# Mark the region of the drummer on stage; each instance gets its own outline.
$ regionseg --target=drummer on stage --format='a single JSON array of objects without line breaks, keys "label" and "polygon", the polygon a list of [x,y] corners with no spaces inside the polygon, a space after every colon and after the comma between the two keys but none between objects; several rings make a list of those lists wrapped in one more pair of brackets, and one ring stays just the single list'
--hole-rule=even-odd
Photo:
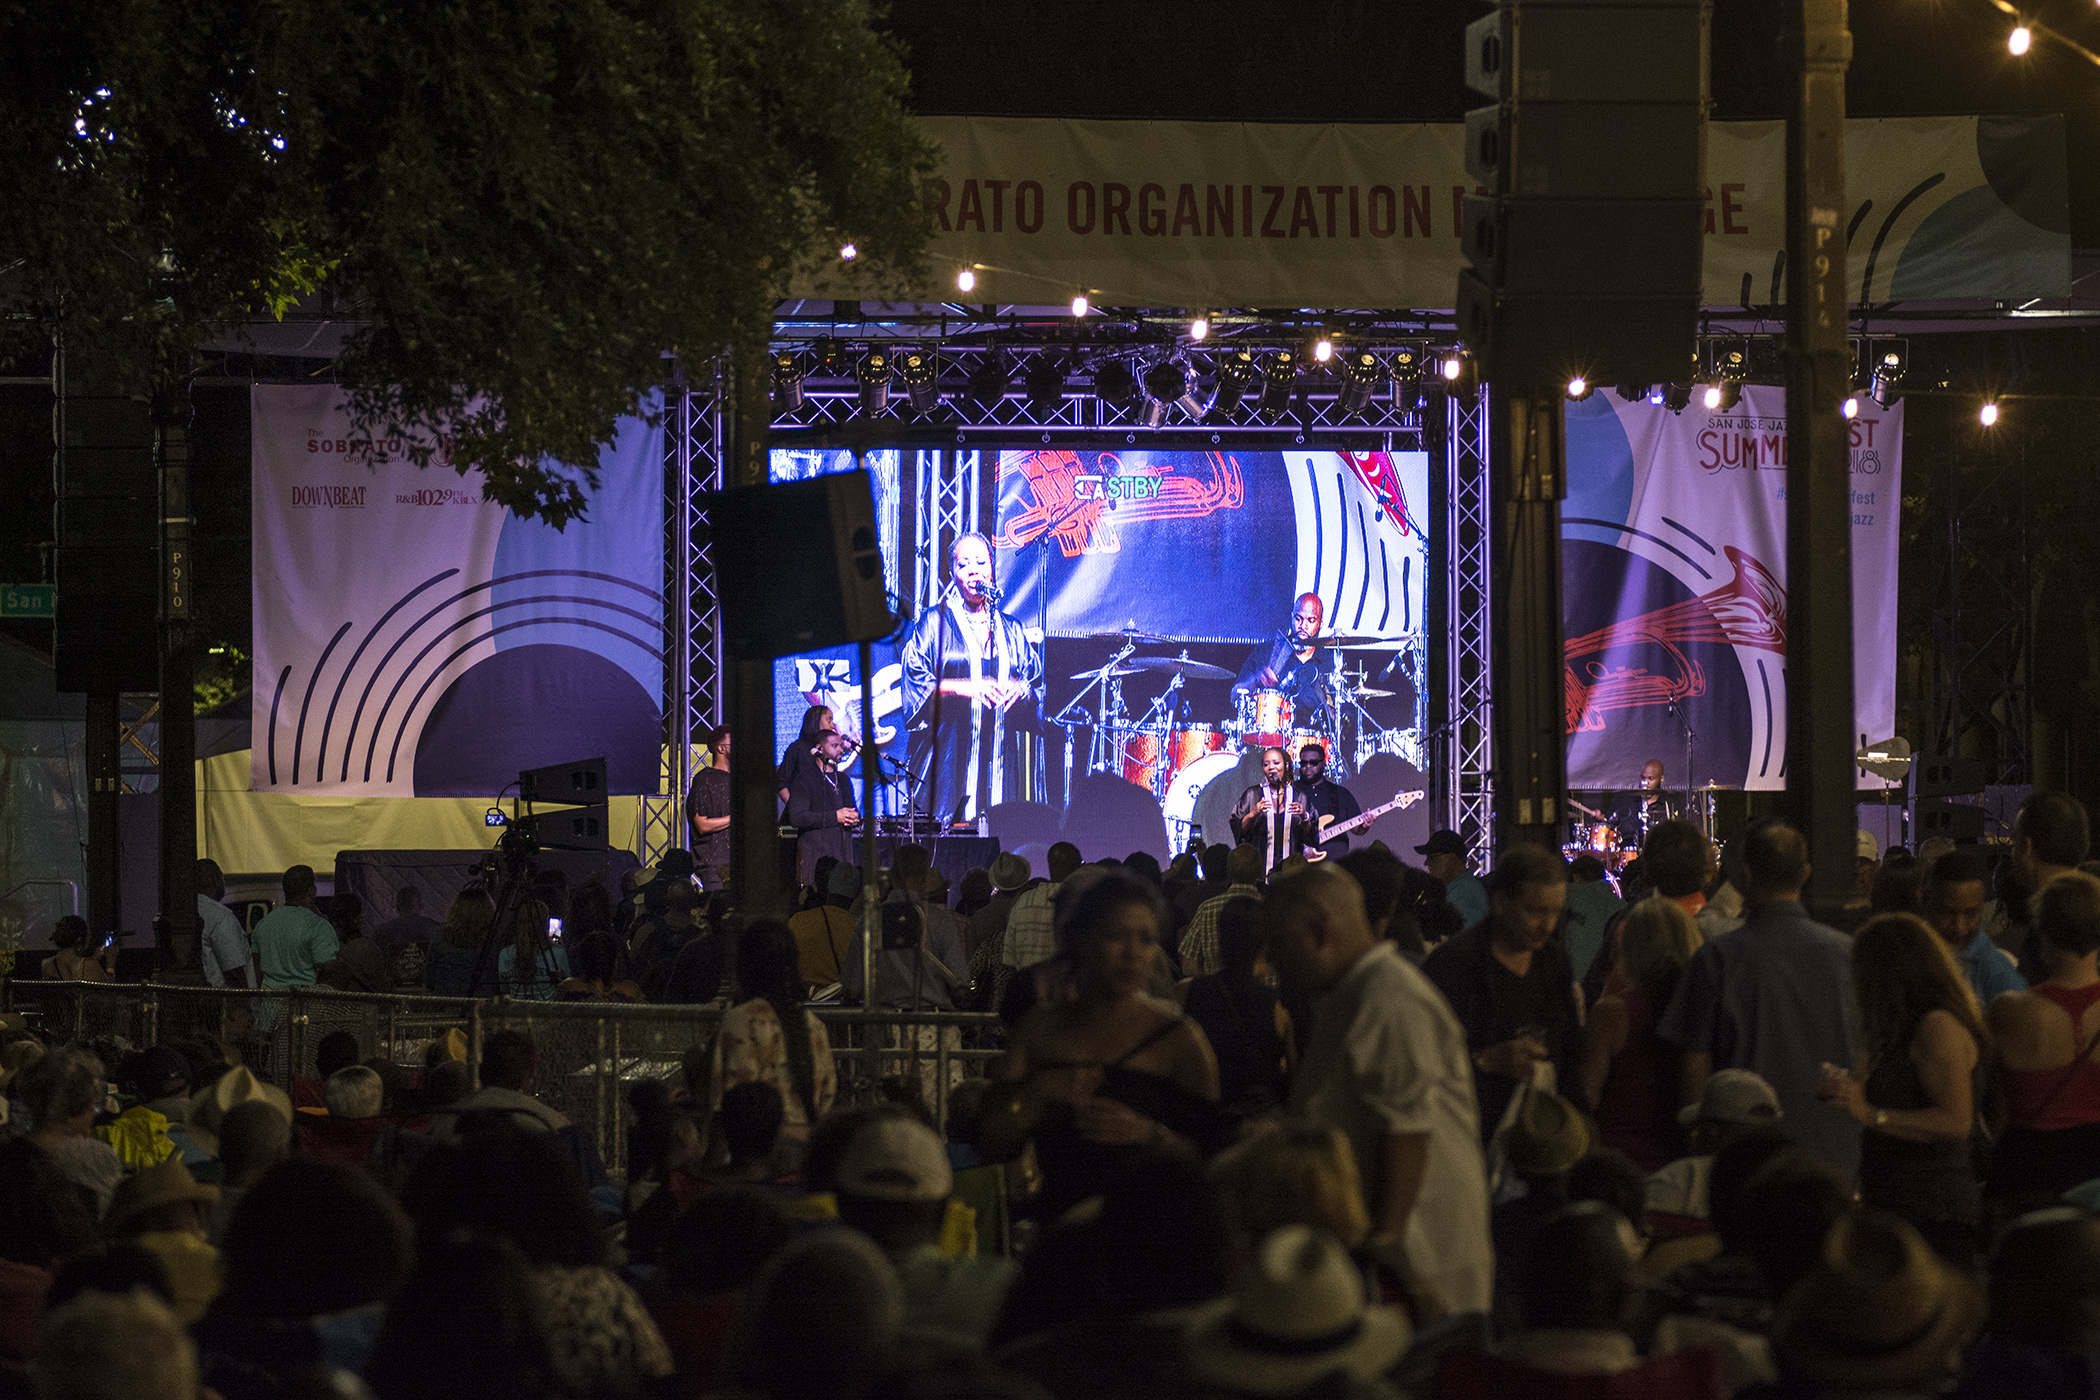
[{"label": "drummer on stage", "polygon": [[[1330,817],[1333,822],[1346,821],[1362,814],[1361,804],[1348,789],[1325,778],[1326,752],[1324,745],[1310,741],[1302,746],[1299,756],[1299,779],[1307,814],[1317,824]],[[1337,857],[1348,853],[1351,838],[1345,834],[1319,843],[1318,850],[1323,857]]]},{"label": "drummer on stage", "polygon": [[1623,846],[1636,851],[1643,846],[1647,833],[1660,822],[1677,818],[1680,814],[1678,807],[1664,791],[1665,769],[1660,759],[1650,759],[1643,765],[1638,789],[1624,794],[1615,812],[1614,823]]},{"label": "drummer on stage", "polygon": [[1236,843],[1259,845],[1263,851],[1263,872],[1266,876],[1275,866],[1314,843],[1316,820],[1307,811],[1303,789],[1293,783],[1288,752],[1275,746],[1262,751],[1263,783],[1247,788],[1234,805],[1229,822]]},{"label": "drummer on stage", "polygon": [[1241,695],[1260,690],[1280,690],[1292,701],[1296,724],[1304,728],[1327,708],[1318,637],[1323,619],[1323,606],[1317,594],[1305,593],[1297,598],[1291,626],[1255,648],[1243,666],[1232,688],[1236,703]]}]

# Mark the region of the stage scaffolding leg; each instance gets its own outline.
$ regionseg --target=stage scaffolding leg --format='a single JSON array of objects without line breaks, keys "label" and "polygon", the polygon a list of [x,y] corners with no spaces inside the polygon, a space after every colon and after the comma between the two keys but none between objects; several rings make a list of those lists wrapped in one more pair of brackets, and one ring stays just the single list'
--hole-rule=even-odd
[{"label": "stage scaffolding leg", "polygon": [[1436,791],[1443,810],[1436,822],[1459,832],[1466,842],[1476,871],[1491,865],[1495,792],[1493,731],[1492,562],[1489,498],[1488,399],[1485,390],[1470,398],[1450,397],[1446,403],[1442,528],[1449,567],[1442,585],[1444,638],[1440,679],[1445,709],[1435,747],[1442,756]]},{"label": "stage scaffolding leg", "polygon": [[1560,844],[1564,805],[1566,737],[1559,503],[1566,492],[1562,394],[1505,390],[1491,391],[1493,574],[1503,585],[1494,600],[1494,730],[1499,779],[1496,795],[1496,840],[1502,844],[1527,843],[1554,849]]}]

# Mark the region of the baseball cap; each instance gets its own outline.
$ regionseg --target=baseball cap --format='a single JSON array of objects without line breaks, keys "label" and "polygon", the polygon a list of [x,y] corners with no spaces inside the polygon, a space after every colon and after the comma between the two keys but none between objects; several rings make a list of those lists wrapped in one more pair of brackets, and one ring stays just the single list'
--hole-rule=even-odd
[{"label": "baseball cap", "polygon": [[1856,848],[1857,858],[1863,860],[1875,860],[1879,858],[1879,848],[1875,837],[1863,828],[1856,831]]},{"label": "baseball cap", "polygon": [[1777,1123],[1784,1115],[1775,1092],[1768,1082],[1753,1071],[1736,1068],[1725,1068],[1715,1072],[1708,1080],[1699,1102],[1680,1109],[1679,1123],[1687,1127],[1700,1121],[1740,1124]]},{"label": "baseball cap", "polygon": [[1445,854],[1464,855],[1467,849],[1463,840],[1456,831],[1446,829],[1433,832],[1427,843],[1413,847],[1417,853],[1427,855]]},{"label": "baseball cap", "polygon": [[835,897],[851,899],[859,895],[862,885],[862,875],[859,866],[840,861],[830,872],[826,892]]},{"label": "baseball cap", "polygon": [[888,1115],[871,1122],[854,1135],[846,1151],[838,1173],[838,1194],[901,1202],[928,1202],[947,1199],[953,1191],[953,1173],[944,1144],[934,1132],[916,1119]]}]

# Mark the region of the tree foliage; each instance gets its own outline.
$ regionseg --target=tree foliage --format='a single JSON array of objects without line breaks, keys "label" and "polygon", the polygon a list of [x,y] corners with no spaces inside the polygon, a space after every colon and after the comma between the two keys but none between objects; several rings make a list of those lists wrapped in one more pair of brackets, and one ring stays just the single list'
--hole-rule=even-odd
[{"label": "tree foliage", "polygon": [[873,30],[867,0],[190,0],[180,7],[148,0],[0,1],[0,273],[14,306],[47,318],[116,373],[165,382],[186,372],[193,347],[214,328],[286,309],[325,284],[363,326],[336,363],[361,427],[408,441],[459,470],[482,469],[489,497],[558,525],[580,512],[615,422],[673,376],[675,362],[763,344],[773,306],[796,272],[832,265],[843,241],[857,245],[856,275],[871,292],[909,285],[923,274],[927,221],[917,187],[932,157],[906,115],[902,56]]}]

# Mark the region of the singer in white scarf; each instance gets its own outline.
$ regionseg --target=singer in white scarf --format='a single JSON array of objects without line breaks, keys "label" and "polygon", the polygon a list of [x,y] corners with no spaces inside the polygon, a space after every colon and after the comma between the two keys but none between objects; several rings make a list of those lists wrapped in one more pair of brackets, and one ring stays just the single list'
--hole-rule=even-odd
[{"label": "singer in white scarf", "polygon": [[1247,788],[1235,804],[1230,821],[1236,843],[1259,845],[1262,849],[1264,876],[1283,861],[1316,843],[1316,820],[1307,813],[1303,790],[1291,781],[1291,760],[1286,750],[1272,747],[1264,750],[1262,764],[1264,783]]},{"label": "singer in white scarf", "polygon": [[998,803],[1035,797],[1031,773],[1037,715],[1034,699],[1042,683],[1041,653],[1015,618],[998,609],[990,543],[981,533],[959,535],[951,549],[951,581],[939,604],[918,617],[901,651],[904,712],[911,727],[909,760],[917,805],[941,823],[972,822]]}]

